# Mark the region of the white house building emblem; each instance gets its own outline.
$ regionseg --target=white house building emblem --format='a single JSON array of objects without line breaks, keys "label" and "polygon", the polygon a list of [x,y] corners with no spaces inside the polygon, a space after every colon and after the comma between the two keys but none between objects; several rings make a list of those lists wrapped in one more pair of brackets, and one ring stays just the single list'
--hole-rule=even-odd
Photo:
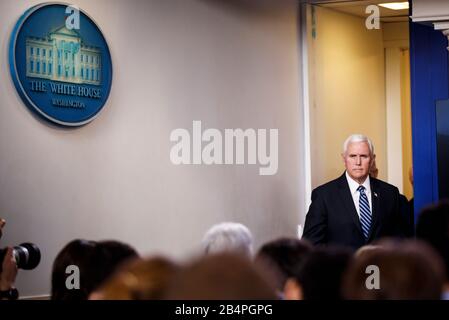
[{"label": "white house building emblem", "polygon": [[9,54],[11,75],[17,90],[28,107],[40,116],[57,124],[67,126],[78,126],[88,123],[96,117],[105,104],[110,92],[112,81],[112,64],[108,46],[100,30],[92,20],[84,13],[80,11],[79,18],[79,29],[68,28],[66,24],[67,15],[66,11],[67,5],[50,3],[38,5],[27,10],[16,24],[11,37]]}]

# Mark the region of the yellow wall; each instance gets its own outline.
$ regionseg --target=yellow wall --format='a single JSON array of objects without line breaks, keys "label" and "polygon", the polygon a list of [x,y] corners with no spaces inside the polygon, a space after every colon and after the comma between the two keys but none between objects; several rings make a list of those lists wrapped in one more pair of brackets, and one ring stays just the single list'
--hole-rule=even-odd
[{"label": "yellow wall", "polygon": [[396,22],[394,23],[386,23],[382,25],[384,43],[385,47],[398,48],[400,65],[400,71],[401,119],[402,173],[402,178],[403,194],[410,200],[413,196],[413,187],[409,179],[409,172],[412,165],[412,140],[411,117],[410,83],[410,70],[409,45],[409,26],[408,22]]},{"label": "yellow wall", "polygon": [[329,180],[336,178],[345,170],[340,156],[344,140],[352,133],[362,133],[370,137],[374,143],[380,180],[387,176],[386,167],[386,123],[384,55],[382,30],[366,30],[364,19],[321,7],[313,7],[311,15],[309,33],[310,98],[311,102],[310,113],[312,180],[313,188]]},{"label": "yellow wall", "polygon": [[409,172],[413,165],[412,158],[412,140],[411,117],[410,85],[410,67],[409,50],[406,49],[401,51],[401,94],[402,124],[402,136],[403,158],[403,191],[405,196],[410,200],[413,196],[413,187],[409,179]]}]

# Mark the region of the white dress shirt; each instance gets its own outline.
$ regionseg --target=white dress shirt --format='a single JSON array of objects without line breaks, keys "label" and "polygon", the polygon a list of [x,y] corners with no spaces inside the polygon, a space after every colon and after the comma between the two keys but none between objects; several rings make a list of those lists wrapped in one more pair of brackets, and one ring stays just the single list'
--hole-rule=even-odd
[{"label": "white dress shirt", "polygon": [[[357,181],[353,180],[346,171],[345,173],[346,177],[350,190],[359,219],[360,219],[360,211],[359,204],[360,192],[356,190],[360,185]],[[371,215],[372,213],[372,203],[371,194],[370,181],[370,177],[368,176],[362,185],[365,187],[365,193],[367,196],[369,204]]]}]

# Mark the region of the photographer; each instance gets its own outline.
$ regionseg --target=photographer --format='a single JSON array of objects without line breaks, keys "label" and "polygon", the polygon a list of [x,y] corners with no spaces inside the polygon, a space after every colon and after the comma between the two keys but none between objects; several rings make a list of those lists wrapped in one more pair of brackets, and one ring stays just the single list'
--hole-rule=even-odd
[{"label": "photographer", "polygon": [[[18,270],[12,247],[8,247],[5,255],[3,261],[1,261],[0,286],[0,300],[14,300],[18,298],[18,292],[14,285]],[[4,219],[0,219],[0,239],[2,235],[2,230],[6,222]]]}]

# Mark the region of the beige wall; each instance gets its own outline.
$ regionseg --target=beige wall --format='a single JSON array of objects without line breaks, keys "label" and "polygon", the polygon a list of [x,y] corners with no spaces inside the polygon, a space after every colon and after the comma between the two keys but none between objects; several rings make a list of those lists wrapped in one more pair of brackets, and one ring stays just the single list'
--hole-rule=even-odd
[{"label": "beige wall", "polygon": [[[261,1],[141,0],[80,0],[75,2],[98,23],[108,41],[113,61],[114,76],[111,94],[102,114],[87,126],[72,130],[55,128],[40,121],[25,107],[14,88],[8,70],[7,43],[15,22],[25,10],[42,1],[28,0],[1,0],[0,5],[0,129],[0,214],[9,221],[1,245],[32,241],[42,247],[43,259],[37,270],[19,273],[18,286],[23,296],[49,293],[51,265],[56,254],[68,241],[77,238],[97,239],[112,238],[129,242],[143,254],[159,252],[178,258],[197,251],[204,232],[214,223],[229,220],[243,222],[253,231],[257,247],[262,243],[278,236],[296,236],[298,222],[304,217],[303,158],[303,132],[298,55],[297,6],[294,2],[270,0]],[[193,120],[201,120],[204,128],[254,128],[279,128],[279,170],[275,176],[260,176],[257,165],[175,166],[170,161],[170,132],[177,128],[191,129]]]},{"label": "beige wall", "polygon": [[377,156],[377,164],[380,173],[379,178],[384,179],[387,175],[386,168],[386,127],[384,54],[381,30],[366,30],[364,19],[321,7],[315,7],[315,17],[310,20],[315,22],[315,39],[309,32],[309,46],[311,105],[310,115],[311,138],[312,188],[337,177],[345,170],[340,155],[342,151],[342,143],[351,133],[362,133],[370,137],[375,145],[375,152]]},{"label": "beige wall", "polygon": [[382,32],[384,44],[385,47],[394,47],[409,48],[409,22],[390,22],[388,23],[382,23]]}]

